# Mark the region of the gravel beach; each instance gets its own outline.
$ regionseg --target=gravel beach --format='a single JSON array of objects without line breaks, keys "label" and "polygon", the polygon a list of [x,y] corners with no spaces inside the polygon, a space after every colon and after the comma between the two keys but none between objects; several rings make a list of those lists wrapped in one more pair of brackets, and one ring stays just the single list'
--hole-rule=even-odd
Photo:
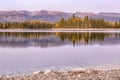
[{"label": "gravel beach", "polygon": [[90,69],[88,70],[78,70],[62,71],[49,70],[45,71],[36,71],[34,72],[30,75],[12,76],[8,75],[2,75],[0,76],[0,80],[120,80],[120,69],[108,70],[98,70]]}]

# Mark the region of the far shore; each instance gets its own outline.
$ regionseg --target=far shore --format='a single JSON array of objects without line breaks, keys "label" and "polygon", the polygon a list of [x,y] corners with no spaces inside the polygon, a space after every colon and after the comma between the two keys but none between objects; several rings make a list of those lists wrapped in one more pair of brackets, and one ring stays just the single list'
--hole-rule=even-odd
[{"label": "far shore", "polygon": [[49,28],[42,28],[40,29],[0,29],[0,32],[120,32],[120,28],[115,28],[117,29],[111,28],[51,28],[53,29]]}]

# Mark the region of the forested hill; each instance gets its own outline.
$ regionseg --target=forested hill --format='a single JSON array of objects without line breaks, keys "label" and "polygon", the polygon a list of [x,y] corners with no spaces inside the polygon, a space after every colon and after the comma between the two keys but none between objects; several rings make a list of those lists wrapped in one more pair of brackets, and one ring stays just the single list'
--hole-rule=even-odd
[{"label": "forested hill", "polygon": [[77,28],[75,29],[80,28],[113,28],[111,29],[116,28],[120,28],[120,21],[116,22],[105,21],[104,19],[98,19],[90,18],[87,16],[83,17],[85,18],[81,18],[77,17],[74,13],[72,16],[72,17],[67,19],[61,18],[61,20],[57,22],[51,22],[53,23],[47,22],[45,22],[37,20],[32,20],[20,22],[0,22],[0,29],[45,29],[43,28],[48,29],[48,28],[51,29],[55,28],[53,29],[60,28]]},{"label": "forested hill", "polygon": [[58,28],[120,28],[120,21],[116,22],[113,22],[107,21],[101,18],[101,19],[90,18],[89,16],[85,16],[84,18],[80,18],[76,16],[75,15],[74,13],[73,16],[70,18],[66,20],[63,18],[58,22],[57,22],[55,27]]}]

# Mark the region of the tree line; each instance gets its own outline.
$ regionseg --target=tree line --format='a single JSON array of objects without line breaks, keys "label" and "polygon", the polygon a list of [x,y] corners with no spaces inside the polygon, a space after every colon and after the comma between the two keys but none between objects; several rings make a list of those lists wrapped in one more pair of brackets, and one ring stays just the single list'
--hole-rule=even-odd
[{"label": "tree line", "polygon": [[0,22],[0,29],[37,29],[46,28],[44,29],[48,28],[52,29],[53,28],[120,28],[120,21],[118,22],[112,22],[106,21],[103,19],[97,19],[91,18],[88,16],[83,17],[85,18],[76,17],[74,13],[71,18],[67,19],[61,18],[62,19],[58,22],[51,23],[47,22],[43,22],[38,20],[32,20],[21,22]]},{"label": "tree line", "polygon": [[72,17],[73,18],[70,18],[66,20],[63,18],[58,22],[56,24],[56,28],[120,28],[120,21],[118,22],[112,22],[106,21],[103,19],[97,19],[91,18],[88,16],[83,17],[85,18],[76,17],[74,13]]},{"label": "tree line", "polygon": [[54,24],[52,23],[44,22],[36,20],[28,20],[30,21],[20,22],[0,22],[0,29],[33,29],[46,28],[53,28]]}]

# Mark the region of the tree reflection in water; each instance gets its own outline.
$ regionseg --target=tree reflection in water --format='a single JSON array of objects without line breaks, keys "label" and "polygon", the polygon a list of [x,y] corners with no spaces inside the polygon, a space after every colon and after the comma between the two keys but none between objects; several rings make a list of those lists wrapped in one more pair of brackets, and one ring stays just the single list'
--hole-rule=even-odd
[{"label": "tree reflection in water", "polygon": [[[100,33],[84,32],[85,33],[75,32],[76,33],[71,32],[67,33],[69,32],[53,32],[55,33],[51,32],[52,33],[48,32],[50,33],[44,32],[0,32],[0,46],[18,47],[21,46],[21,47],[30,46],[38,46],[45,47],[58,46],[67,44],[71,44],[72,43],[74,47],[77,44],[83,44],[88,45],[95,42],[104,42],[105,39],[109,40],[108,41],[112,39],[113,42],[118,42],[120,39],[120,34],[118,33]],[[116,40],[118,41],[115,41]]]}]

